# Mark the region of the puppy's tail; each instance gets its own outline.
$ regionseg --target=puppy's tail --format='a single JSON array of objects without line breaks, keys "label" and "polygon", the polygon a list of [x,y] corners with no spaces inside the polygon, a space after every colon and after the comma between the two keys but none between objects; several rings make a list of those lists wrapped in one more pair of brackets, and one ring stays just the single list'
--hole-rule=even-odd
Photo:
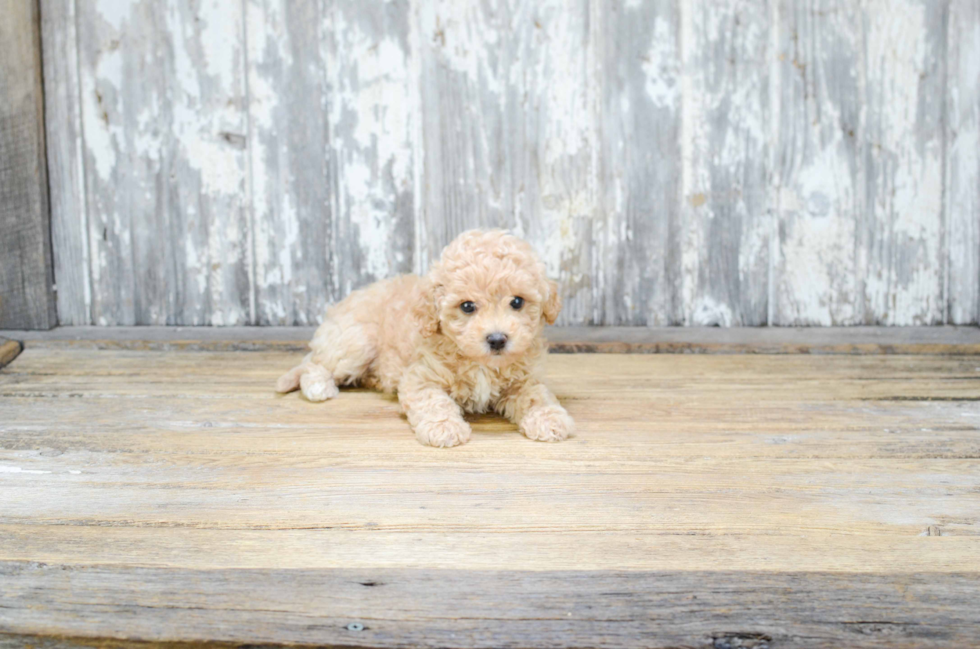
[{"label": "puppy's tail", "polygon": [[276,391],[280,393],[286,393],[298,390],[304,367],[300,365],[293,368],[278,378],[276,385]]},{"label": "puppy's tail", "polygon": [[310,354],[305,357],[302,362],[278,378],[276,385],[276,391],[280,393],[288,393],[299,389],[302,376],[312,355]]}]

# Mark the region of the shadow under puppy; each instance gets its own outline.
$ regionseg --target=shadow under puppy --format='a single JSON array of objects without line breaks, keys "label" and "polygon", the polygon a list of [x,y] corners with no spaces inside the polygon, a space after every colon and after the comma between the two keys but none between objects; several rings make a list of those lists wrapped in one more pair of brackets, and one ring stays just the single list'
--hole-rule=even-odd
[{"label": "shadow under puppy", "polygon": [[425,277],[407,275],[381,281],[354,292],[329,310],[309,345],[312,351],[301,363],[278,379],[277,390],[285,393],[299,388],[309,401],[322,401],[338,395],[338,385],[359,385],[396,394],[419,442],[446,448],[467,442],[472,432],[462,413],[496,411],[518,425],[520,432],[532,440],[560,441],[573,431],[574,421],[539,378],[548,349],[542,333],[545,322],[552,324],[562,309],[557,284],[546,277],[544,266],[527,243],[501,230],[465,232],[445,248],[441,258]]}]

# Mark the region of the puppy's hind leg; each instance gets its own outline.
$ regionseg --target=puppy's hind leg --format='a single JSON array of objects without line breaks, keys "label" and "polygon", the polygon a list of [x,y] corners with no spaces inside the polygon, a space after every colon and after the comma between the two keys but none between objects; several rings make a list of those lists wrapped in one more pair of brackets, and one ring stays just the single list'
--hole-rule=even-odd
[{"label": "puppy's hind leg", "polygon": [[326,368],[312,361],[313,354],[308,354],[302,363],[293,368],[280,377],[277,382],[276,390],[281,393],[291,392],[299,388],[307,399],[313,402],[319,402],[336,396],[339,392],[332,375]]},{"label": "puppy's hind leg", "polygon": [[339,391],[332,375],[327,369],[320,365],[313,363],[308,363],[300,378],[300,385],[302,393],[310,402],[320,402],[337,396]]}]

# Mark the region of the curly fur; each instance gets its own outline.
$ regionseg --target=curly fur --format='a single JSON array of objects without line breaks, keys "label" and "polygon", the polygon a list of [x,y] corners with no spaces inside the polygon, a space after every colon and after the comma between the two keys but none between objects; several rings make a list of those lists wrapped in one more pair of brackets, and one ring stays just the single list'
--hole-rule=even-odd
[{"label": "curly fur", "polygon": [[[472,433],[462,414],[496,411],[515,423],[527,438],[543,441],[562,441],[573,431],[573,420],[539,378],[547,350],[542,333],[545,323],[553,324],[562,306],[556,283],[546,278],[544,266],[527,243],[500,230],[482,231],[466,231],[446,247],[441,258],[425,277],[406,275],[376,283],[355,292],[329,310],[310,343],[311,353],[297,366],[278,379],[277,390],[285,393],[299,388],[309,401],[322,401],[338,395],[337,385],[360,385],[396,394],[418,441],[431,446],[448,447],[465,443]],[[507,336],[506,348],[496,353],[488,346],[487,335],[498,332]],[[459,306],[468,300],[476,305],[475,313],[465,314]],[[512,309],[511,302],[517,295],[525,300],[522,309]]]}]

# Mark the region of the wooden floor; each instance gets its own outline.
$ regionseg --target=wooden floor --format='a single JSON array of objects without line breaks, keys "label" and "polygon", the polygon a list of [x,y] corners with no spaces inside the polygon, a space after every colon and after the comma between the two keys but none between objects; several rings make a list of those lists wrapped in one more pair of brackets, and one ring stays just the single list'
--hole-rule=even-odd
[{"label": "wooden floor", "polygon": [[660,647],[975,646],[980,639],[980,357],[969,355],[554,355],[549,381],[579,425],[577,436],[559,445],[530,442],[497,417],[475,417],[472,442],[457,449],[431,449],[416,443],[392,398],[353,390],[324,405],[272,393],[275,378],[298,358],[284,351],[141,351],[29,346],[0,373],[0,647],[89,646],[111,639],[124,641],[401,647]]}]

